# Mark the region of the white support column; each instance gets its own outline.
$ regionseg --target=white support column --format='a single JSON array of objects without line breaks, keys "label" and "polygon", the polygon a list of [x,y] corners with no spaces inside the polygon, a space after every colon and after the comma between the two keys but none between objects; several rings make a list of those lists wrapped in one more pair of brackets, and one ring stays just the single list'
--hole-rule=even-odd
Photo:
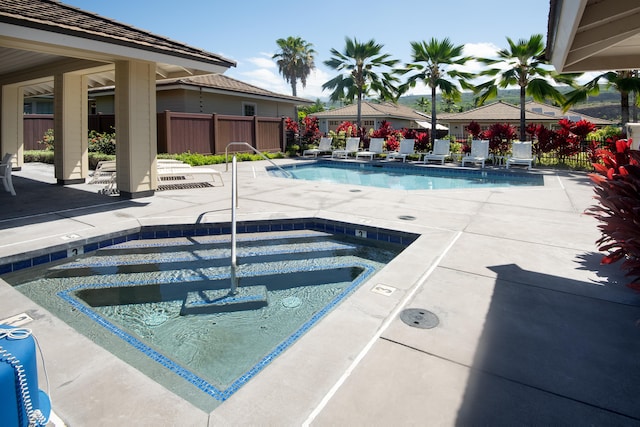
[{"label": "white support column", "polygon": [[54,75],[54,130],[55,152],[54,156],[55,174],[58,184],[65,185],[69,184],[84,183],[88,174],[88,84],[86,76],[68,73]]},{"label": "white support column", "polygon": [[0,121],[1,125],[0,140],[0,156],[4,156],[5,153],[12,153],[17,155],[14,158],[13,170],[20,170],[23,164],[24,147],[23,132],[24,134],[23,121],[23,110],[24,108],[23,89],[15,85],[2,86],[2,98],[0,108]]},{"label": "white support column", "polygon": [[131,198],[145,197],[153,195],[157,187],[156,154],[157,156],[156,97],[155,63],[136,61],[121,61],[116,63],[115,109],[117,164],[117,186],[122,197]]}]

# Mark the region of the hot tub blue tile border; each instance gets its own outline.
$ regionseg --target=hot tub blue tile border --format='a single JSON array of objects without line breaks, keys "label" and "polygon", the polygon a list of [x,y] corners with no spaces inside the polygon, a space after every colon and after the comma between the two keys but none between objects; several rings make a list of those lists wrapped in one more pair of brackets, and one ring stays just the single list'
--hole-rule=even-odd
[{"label": "hot tub blue tile border", "polygon": [[[80,285],[58,292],[57,295],[86,316],[154,361],[160,364],[215,399],[222,402],[229,398],[251,379],[268,365],[314,326],[320,320],[338,305],[374,273],[376,269],[364,262],[355,262],[351,263],[341,263],[331,266],[335,268],[357,267],[362,269],[362,273],[322,308],[312,315],[309,319],[246,372],[235,380],[225,389],[219,388],[144,343],[117,326],[93,310],[88,306],[78,301],[74,295],[76,291],[90,287],[110,287],[114,284],[88,285]],[[286,273],[288,269],[278,270],[278,273]],[[324,268],[320,266],[315,266],[310,269]]]},{"label": "hot tub blue tile border", "polygon": [[[25,254],[27,258],[7,263],[0,264],[0,275],[64,259],[69,257],[67,249],[82,248],[83,253],[93,252],[99,249],[132,240],[152,239],[231,234],[231,223],[219,223],[217,224],[184,224],[153,226],[144,226],[137,230],[130,230],[106,239],[102,238],[98,240],[75,246],[67,246],[62,251],[58,247],[52,248],[52,252],[43,254],[41,250],[32,256]],[[291,219],[245,221],[236,223],[238,233],[255,233],[260,232],[310,230],[352,236],[356,236],[358,230],[366,231],[366,239],[408,246],[417,238],[418,234],[381,228],[373,226],[356,224],[334,220],[319,218],[297,218]]]}]

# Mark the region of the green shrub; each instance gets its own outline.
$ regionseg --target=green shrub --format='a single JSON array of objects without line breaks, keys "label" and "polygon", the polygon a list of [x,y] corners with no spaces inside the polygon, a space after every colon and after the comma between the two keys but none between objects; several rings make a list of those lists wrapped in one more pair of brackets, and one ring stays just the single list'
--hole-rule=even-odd
[{"label": "green shrub", "polygon": [[44,134],[42,140],[38,140],[37,143],[45,146],[45,150],[49,151],[53,151],[54,149],[54,133],[53,129],[48,129]]},{"label": "green shrub", "polygon": [[116,136],[115,131],[110,133],[106,132],[100,133],[92,129],[89,133],[89,137],[88,148],[89,152],[100,153],[111,155],[116,155]]},{"label": "green shrub", "polygon": [[36,162],[50,164],[54,164],[54,152],[49,150],[28,150],[24,152],[23,158],[25,163],[32,162]]}]

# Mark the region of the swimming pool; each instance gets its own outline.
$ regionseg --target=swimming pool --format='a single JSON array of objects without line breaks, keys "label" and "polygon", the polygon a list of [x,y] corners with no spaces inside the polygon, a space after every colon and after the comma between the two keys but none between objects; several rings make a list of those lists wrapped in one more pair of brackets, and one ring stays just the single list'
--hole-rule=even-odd
[{"label": "swimming pool", "polygon": [[210,410],[228,398],[283,352],[345,298],[399,253],[418,236],[412,234],[318,219],[302,219],[280,222],[256,222],[238,224],[238,254],[240,287],[263,285],[267,288],[268,306],[259,309],[216,313],[184,313],[186,301],[213,289],[226,289],[230,286],[228,224],[212,227],[143,229],[136,233],[98,243],[99,249],[75,257],[4,275],[3,279],[96,342],[177,394],[206,410]]},{"label": "swimming pool", "polygon": [[544,186],[543,176],[535,173],[524,173],[512,170],[478,170],[462,168],[449,168],[422,166],[376,162],[370,163],[319,160],[315,162],[282,166],[291,176],[274,167],[267,167],[268,173],[273,176],[331,183],[357,185],[406,190],[425,190],[458,189],[519,186]]}]

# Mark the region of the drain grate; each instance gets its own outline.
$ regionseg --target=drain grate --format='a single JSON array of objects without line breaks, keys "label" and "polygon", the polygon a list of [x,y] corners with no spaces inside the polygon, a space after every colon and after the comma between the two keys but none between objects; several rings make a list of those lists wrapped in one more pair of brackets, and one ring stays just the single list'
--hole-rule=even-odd
[{"label": "drain grate", "polygon": [[410,308],[411,309],[406,309],[401,312],[400,315],[401,320],[408,325],[413,327],[425,329],[430,329],[435,327],[439,324],[439,320],[437,316],[433,313],[429,311],[424,309],[420,309]]}]

